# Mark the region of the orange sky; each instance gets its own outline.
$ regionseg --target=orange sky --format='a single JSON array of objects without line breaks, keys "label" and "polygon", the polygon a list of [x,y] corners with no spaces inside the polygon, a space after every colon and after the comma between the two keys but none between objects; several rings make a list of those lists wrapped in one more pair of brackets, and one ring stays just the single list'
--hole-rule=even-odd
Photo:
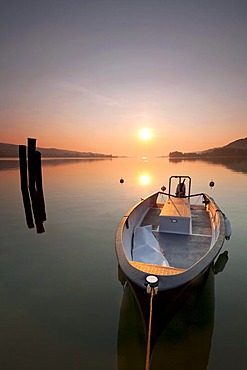
[{"label": "orange sky", "polygon": [[[0,37],[1,54],[0,67],[1,72],[0,113],[1,142],[20,144],[25,143],[27,137],[36,137],[38,146],[121,155],[167,155],[170,151],[179,150],[184,152],[202,150],[223,145],[246,136],[247,107],[246,103],[247,89],[247,5],[241,1],[224,1],[224,13],[220,3],[185,1],[166,2],[141,0],[132,2],[90,1],[72,3],[61,0],[59,8],[50,6],[54,1],[30,2],[25,5],[15,0],[11,4],[6,1],[1,10],[1,25],[3,30]],[[153,134],[152,139],[146,142],[139,140],[138,133],[143,126],[150,128]]]}]

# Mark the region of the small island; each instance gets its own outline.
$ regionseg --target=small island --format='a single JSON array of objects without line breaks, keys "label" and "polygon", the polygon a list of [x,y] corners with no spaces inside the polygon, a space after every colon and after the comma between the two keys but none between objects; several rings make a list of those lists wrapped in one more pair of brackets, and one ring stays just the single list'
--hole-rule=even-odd
[{"label": "small island", "polygon": [[211,149],[199,152],[189,152],[185,153],[178,151],[170,152],[169,154],[169,158],[172,159],[203,159],[218,158],[235,157],[239,158],[240,157],[247,157],[247,138],[243,138],[230,143],[227,145],[222,147],[216,148]]}]

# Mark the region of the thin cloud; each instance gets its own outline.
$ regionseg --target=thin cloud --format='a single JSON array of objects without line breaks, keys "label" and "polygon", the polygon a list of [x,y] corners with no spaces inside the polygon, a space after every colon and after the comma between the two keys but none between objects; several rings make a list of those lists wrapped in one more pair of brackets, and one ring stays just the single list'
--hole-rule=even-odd
[{"label": "thin cloud", "polygon": [[78,97],[82,97],[83,99],[90,100],[92,103],[110,107],[121,107],[120,103],[110,97],[107,96],[103,94],[98,93],[98,92],[80,85],[68,82],[60,84],[59,85],[59,89]]}]

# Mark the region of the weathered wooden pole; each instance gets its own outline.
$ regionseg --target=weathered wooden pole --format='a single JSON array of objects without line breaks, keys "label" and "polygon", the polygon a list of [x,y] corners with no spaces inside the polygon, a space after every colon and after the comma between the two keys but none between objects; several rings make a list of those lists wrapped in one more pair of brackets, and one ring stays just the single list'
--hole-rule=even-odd
[{"label": "weathered wooden pole", "polygon": [[26,219],[27,224],[28,228],[34,228],[31,205],[30,200],[30,198],[28,190],[27,169],[26,152],[26,146],[24,145],[19,145],[19,155],[20,175],[21,189],[24,207]]},{"label": "weathered wooden pole", "polygon": [[28,166],[29,184],[29,189],[31,197],[32,199],[32,195],[31,193],[35,192],[36,188],[35,187],[35,171],[36,145],[36,139],[32,138],[28,138]]},{"label": "weathered wooden pole", "polygon": [[40,220],[45,222],[46,218],[45,205],[43,192],[42,175],[41,155],[42,154],[38,151],[36,151],[35,162],[35,176],[36,188],[37,204],[37,208]]},{"label": "weathered wooden pole", "polygon": [[43,191],[42,179],[41,158],[41,153],[36,150],[36,139],[28,138],[28,165],[27,160],[26,145],[19,145],[20,178],[21,180],[21,188],[24,206],[26,217],[27,224],[29,228],[34,228],[33,215],[34,217],[37,233],[42,233],[45,231],[43,223],[46,219],[45,205]]},{"label": "weathered wooden pole", "polygon": [[[37,160],[36,149],[36,139],[32,138],[28,138],[28,162],[29,184],[29,189],[32,205],[33,212],[37,233],[43,233],[45,230],[42,222],[46,219],[44,208],[44,204],[41,213],[39,211],[39,201],[38,197],[37,188],[36,177],[38,172],[40,172],[38,176],[39,177],[38,184],[39,188],[42,187],[41,166],[41,160],[38,155],[39,159]],[[36,170],[37,161],[39,166],[41,171]],[[40,196],[41,200],[42,203],[42,196]],[[43,196],[43,189],[42,194]]]}]

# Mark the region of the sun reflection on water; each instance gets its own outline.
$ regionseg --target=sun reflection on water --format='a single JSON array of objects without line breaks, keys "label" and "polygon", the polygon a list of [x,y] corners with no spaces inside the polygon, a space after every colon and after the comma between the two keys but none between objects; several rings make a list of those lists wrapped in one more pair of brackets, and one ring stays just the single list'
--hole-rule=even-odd
[{"label": "sun reflection on water", "polygon": [[145,173],[146,174],[141,174],[139,177],[139,182],[141,186],[145,186],[149,185],[151,181],[151,177],[150,175]]}]

